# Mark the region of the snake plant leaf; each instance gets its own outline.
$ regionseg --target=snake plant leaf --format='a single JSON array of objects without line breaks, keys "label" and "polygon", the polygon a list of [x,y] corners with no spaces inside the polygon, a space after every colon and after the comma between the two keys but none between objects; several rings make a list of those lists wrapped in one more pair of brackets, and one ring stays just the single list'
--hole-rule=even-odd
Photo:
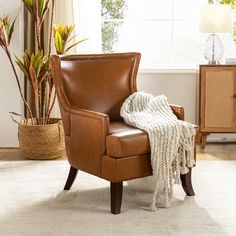
[{"label": "snake plant leaf", "polygon": [[87,40],[89,39],[87,38],[76,42],[71,45],[66,49],[65,50],[65,54],[67,52],[74,47]]}]

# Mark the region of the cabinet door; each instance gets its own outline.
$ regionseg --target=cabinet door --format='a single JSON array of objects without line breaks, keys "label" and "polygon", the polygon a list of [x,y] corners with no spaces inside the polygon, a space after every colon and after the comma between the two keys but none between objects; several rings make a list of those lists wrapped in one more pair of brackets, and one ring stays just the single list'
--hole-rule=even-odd
[{"label": "cabinet door", "polygon": [[235,67],[227,67],[218,66],[214,67],[203,67],[201,71],[201,108],[200,115],[201,127],[201,131],[210,132],[236,132],[235,101],[234,95],[235,97],[236,75],[236,71]]}]

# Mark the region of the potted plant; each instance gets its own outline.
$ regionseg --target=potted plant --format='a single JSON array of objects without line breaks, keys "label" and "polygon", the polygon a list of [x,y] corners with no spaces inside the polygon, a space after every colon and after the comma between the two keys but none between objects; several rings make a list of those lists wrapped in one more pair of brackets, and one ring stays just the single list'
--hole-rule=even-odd
[{"label": "potted plant", "polygon": [[[64,133],[61,121],[61,119],[51,118],[51,114],[56,98],[56,94],[50,70],[50,60],[52,39],[54,35],[55,47],[58,54],[63,54],[73,47],[85,40],[77,41],[67,48],[66,45],[75,37],[69,38],[74,29],[73,26],[63,26],[61,25],[53,26],[53,20],[55,0],[22,0],[24,5],[31,15],[35,26],[35,35],[37,43],[37,48],[35,52],[30,52],[26,50],[21,58],[17,57],[13,60],[9,45],[13,36],[15,20],[11,23],[9,15],[1,18],[0,19],[0,46],[5,52],[12,67],[20,94],[20,96],[27,110],[27,114],[21,122],[18,122],[12,117],[18,124],[18,131],[20,152],[26,159],[53,159],[61,157],[64,151]],[[46,14],[51,14],[49,43],[49,49],[46,53],[41,47],[41,35],[42,27]],[[20,83],[20,79],[16,69],[16,64],[29,82],[33,97],[33,105],[30,105],[27,101],[25,97]],[[19,114],[12,112],[13,116]],[[48,9],[51,3],[51,10]]]},{"label": "potted plant", "polygon": [[87,39],[83,39],[75,42],[68,46],[67,45],[77,36],[70,37],[75,28],[73,25],[64,26],[60,24],[56,24],[58,25],[53,25],[53,31],[55,46],[56,51],[58,55],[62,55],[66,53],[71,49],[84,41],[88,40]]}]

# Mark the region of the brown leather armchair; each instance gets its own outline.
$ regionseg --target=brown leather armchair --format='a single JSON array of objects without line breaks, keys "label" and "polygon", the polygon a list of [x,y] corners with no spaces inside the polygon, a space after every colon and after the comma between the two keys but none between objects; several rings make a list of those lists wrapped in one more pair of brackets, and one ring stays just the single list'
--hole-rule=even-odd
[{"label": "brown leather armchair", "polygon": [[[123,188],[123,181],[139,178],[152,175],[152,170],[150,160],[150,147],[147,134],[143,131],[125,124],[120,116],[120,108],[127,97],[131,94],[136,91],[136,78],[141,55],[138,53],[120,53],[116,54],[86,55],[79,55],[60,57],[54,55],[51,59],[53,76],[59,101],[62,118],[65,133],[66,153],[71,167],[67,181],[64,189],[69,190],[72,185],[78,170],[81,170],[104,179],[110,181],[111,205],[111,213],[116,214],[120,214]],[[195,195],[191,183],[191,169],[188,174],[181,176],[183,188],[187,195]],[[184,108],[172,105],[173,111],[179,119],[184,119]]]}]

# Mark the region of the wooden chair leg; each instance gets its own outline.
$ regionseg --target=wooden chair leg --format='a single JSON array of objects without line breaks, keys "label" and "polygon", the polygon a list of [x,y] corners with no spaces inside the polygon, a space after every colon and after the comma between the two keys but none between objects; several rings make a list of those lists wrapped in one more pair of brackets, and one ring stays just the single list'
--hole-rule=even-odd
[{"label": "wooden chair leg", "polygon": [[70,190],[71,187],[77,175],[78,170],[75,168],[71,166],[70,169],[69,173],[65,186],[64,185],[64,190]]},{"label": "wooden chair leg", "polygon": [[193,196],[195,195],[192,185],[191,177],[192,167],[187,174],[181,175],[181,178],[182,186],[187,196]]},{"label": "wooden chair leg", "polygon": [[120,182],[116,183],[110,182],[110,189],[111,205],[111,213],[114,214],[120,214],[122,201],[123,189],[123,182]]}]

